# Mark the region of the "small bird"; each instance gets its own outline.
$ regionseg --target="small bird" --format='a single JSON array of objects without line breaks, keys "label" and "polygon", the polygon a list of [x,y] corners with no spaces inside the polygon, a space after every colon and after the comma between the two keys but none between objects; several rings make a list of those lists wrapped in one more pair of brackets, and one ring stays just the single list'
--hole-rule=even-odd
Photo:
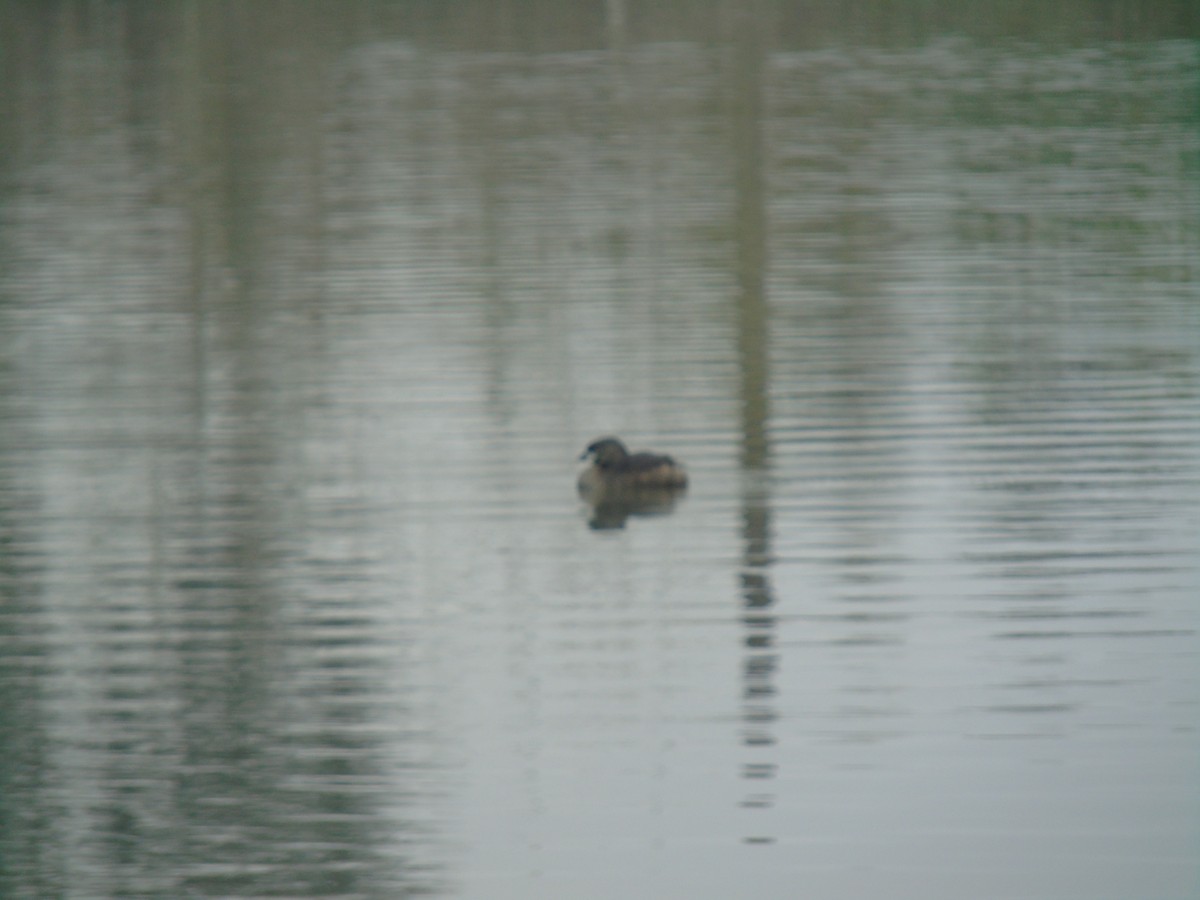
[{"label": "small bird", "polygon": [[589,444],[580,459],[591,459],[592,464],[581,472],[578,481],[578,490],[585,494],[601,491],[615,491],[674,490],[686,487],[688,479],[685,469],[670,456],[644,451],[630,454],[624,444],[616,437],[603,437]]}]

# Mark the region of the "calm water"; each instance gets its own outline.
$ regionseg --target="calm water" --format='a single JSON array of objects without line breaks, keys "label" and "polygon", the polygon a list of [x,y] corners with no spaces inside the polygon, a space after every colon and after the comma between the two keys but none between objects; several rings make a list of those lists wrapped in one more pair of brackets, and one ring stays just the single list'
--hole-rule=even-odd
[{"label": "calm water", "polygon": [[[1062,21],[1008,22],[1009,35],[924,19],[849,22],[761,2],[755,15],[648,17],[617,3],[556,22],[464,3],[459,19],[407,4],[265,6],[0,4],[0,873],[3,897],[930,898],[1194,898],[1200,891],[1200,121],[1200,42],[1175,20],[1103,19],[1067,3]],[[601,520],[574,495],[576,456],[606,432],[685,459],[694,484],[672,511]]]}]

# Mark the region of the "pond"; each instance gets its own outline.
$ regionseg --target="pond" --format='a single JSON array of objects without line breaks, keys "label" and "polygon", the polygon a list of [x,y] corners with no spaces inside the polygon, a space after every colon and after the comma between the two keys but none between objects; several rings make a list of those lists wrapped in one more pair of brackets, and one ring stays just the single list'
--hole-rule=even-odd
[{"label": "pond", "polygon": [[[1200,406],[1200,47],[1186,13],[1126,23],[1074,2],[1044,19],[978,28],[935,5],[840,22],[836,6],[684,4],[654,14],[615,2],[565,10],[466,2],[455,18],[419,4],[0,5],[4,82],[0,180],[0,895],[18,897],[854,897],[1193,898],[1200,887]],[[585,445],[608,434],[683,462],[691,484],[662,502],[593,506],[574,489]]]}]

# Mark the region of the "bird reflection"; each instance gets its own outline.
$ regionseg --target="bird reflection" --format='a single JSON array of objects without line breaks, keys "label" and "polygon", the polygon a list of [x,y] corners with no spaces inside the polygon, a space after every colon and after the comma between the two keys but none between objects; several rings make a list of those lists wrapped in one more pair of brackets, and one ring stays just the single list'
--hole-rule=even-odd
[{"label": "bird reflection", "polygon": [[580,483],[579,494],[589,506],[589,527],[595,530],[611,530],[625,528],[626,520],[631,516],[649,517],[671,514],[679,497],[685,492],[683,487],[616,487],[601,485],[587,485]]}]

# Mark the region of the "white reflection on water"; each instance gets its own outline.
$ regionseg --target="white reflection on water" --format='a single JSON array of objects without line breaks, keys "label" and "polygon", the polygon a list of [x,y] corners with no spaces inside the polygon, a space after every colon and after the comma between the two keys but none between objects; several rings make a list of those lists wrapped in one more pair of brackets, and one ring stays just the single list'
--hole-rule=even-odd
[{"label": "white reflection on water", "polygon": [[[59,123],[27,118],[46,152],[18,152],[5,199],[0,315],[0,530],[4,543],[4,883],[16,894],[364,895],[423,891],[475,897],[833,895],[968,896],[984,882],[996,893],[1064,897],[1184,896],[1194,869],[1198,450],[1195,191],[1183,160],[1195,158],[1194,47],[988,53],[954,42],[919,51],[724,56],[690,45],[628,48],[618,72],[607,54],[469,55],[380,42],[348,49],[329,70],[329,106],[299,89],[282,111],[250,89],[228,98],[236,146],[212,148],[154,106],[135,115],[112,60],[67,53],[58,90],[93,97]],[[591,437],[611,431],[681,457],[694,483],[676,507],[602,530],[573,492],[575,456]]]}]

